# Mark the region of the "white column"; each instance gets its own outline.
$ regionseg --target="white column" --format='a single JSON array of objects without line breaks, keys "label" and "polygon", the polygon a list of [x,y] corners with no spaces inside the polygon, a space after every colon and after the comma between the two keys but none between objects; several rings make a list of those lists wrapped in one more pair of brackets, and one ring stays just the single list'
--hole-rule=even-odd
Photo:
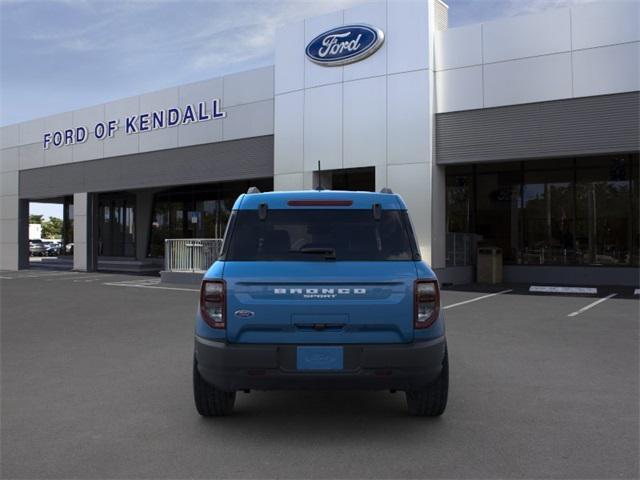
[{"label": "white column", "polygon": [[2,150],[0,157],[0,257],[0,269],[5,270],[18,270],[19,266],[19,212],[18,181],[19,177],[18,170],[18,149],[16,148]]},{"label": "white column", "polygon": [[85,193],[75,193],[73,208],[74,213],[73,220],[74,238],[73,269],[77,271],[87,271],[90,264],[89,257],[90,228],[89,194]]}]

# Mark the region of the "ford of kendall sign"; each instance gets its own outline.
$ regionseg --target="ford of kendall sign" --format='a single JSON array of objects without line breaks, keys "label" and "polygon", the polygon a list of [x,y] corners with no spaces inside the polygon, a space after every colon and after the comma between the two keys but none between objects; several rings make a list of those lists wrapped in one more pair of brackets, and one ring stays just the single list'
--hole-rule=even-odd
[{"label": "ford of kendall sign", "polygon": [[366,25],[359,24],[340,27],[325,32],[313,39],[306,47],[306,55],[311,61],[324,66],[339,66],[359,61],[374,53],[384,43],[384,34],[382,30]]},{"label": "ford of kendall sign", "polygon": [[130,115],[122,119],[115,118],[99,122],[94,125],[78,125],[74,127],[56,131],[44,132],[42,147],[47,150],[51,147],[62,147],[86,142],[90,133],[97,140],[103,140],[113,138],[118,130],[123,131],[127,135],[142,133],[159,129],[169,128],[188,124],[220,119],[226,117],[226,112],[222,111],[220,99],[214,98],[208,102],[204,101],[194,104],[188,104],[182,108],[177,107],[146,112]]}]

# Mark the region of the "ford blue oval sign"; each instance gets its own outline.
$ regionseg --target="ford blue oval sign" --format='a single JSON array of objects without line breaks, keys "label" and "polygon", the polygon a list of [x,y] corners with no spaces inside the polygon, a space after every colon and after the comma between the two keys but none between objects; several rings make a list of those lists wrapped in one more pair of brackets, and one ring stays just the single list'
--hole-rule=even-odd
[{"label": "ford blue oval sign", "polygon": [[311,61],[324,66],[338,66],[359,61],[374,53],[384,43],[384,34],[382,30],[367,25],[360,24],[338,27],[323,33],[312,40],[306,47],[306,55]]}]

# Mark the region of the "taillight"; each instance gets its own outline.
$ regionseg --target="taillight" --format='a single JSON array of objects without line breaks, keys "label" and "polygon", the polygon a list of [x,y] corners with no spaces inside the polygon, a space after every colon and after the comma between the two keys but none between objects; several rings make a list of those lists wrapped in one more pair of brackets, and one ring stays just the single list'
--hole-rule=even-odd
[{"label": "taillight", "polygon": [[213,328],[223,329],[226,327],[225,314],[226,293],[225,282],[221,280],[203,280],[201,285],[200,304],[200,309],[203,320]]},{"label": "taillight", "polygon": [[437,281],[433,280],[419,281],[415,281],[414,292],[414,328],[419,329],[428,328],[437,320],[440,307],[440,295]]}]

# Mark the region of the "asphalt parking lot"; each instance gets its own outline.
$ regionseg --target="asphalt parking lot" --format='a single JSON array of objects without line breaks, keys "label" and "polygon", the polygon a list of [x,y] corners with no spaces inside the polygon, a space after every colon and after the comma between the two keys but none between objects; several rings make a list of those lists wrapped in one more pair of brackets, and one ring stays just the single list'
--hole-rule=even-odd
[{"label": "asphalt parking lot", "polygon": [[[238,395],[236,413],[228,418],[204,420],[196,414],[191,394],[192,329],[198,289],[190,286],[162,286],[152,277],[33,270],[0,273],[1,303],[1,423],[2,478],[487,478],[638,478],[639,419],[638,296],[631,290],[608,289],[597,295],[530,295],[525,286],[501,286],[491,290],[461,289],[443,291],[451,367],[450,403],[443,417],[434,420],[407,416],[403,395],[384,392],[256,392]],[[598,304],[584,308],[613,293],[617,294]]]}]

